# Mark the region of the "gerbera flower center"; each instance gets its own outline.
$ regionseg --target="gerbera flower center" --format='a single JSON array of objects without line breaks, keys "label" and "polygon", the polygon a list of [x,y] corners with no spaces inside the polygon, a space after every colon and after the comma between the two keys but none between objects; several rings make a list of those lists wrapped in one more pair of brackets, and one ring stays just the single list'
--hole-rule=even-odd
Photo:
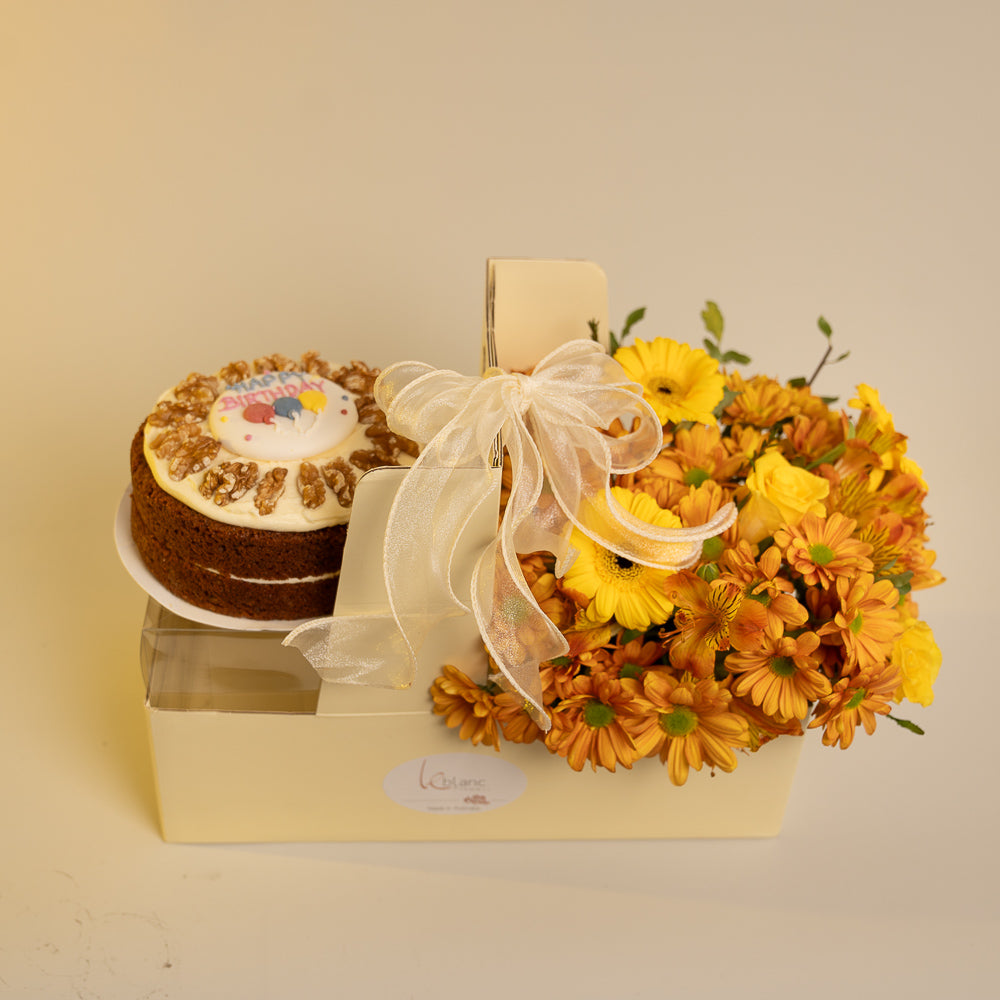
[{"label": "gerbera flower center", "polygon": [[660,394],[668,398],[674,394],[683,392],[682,387],[674,380],[662,375],[651,375],[646,384],[647,389],[654,393]]},{"label": "gerbera flower center", "polygon": [[770,662],[770,668],[774,674],[780,677],[792,677],[796,672],[796,667],[794,661],[787,657],[773,657]]},{"label": "gerbera flower center", "polygon": [[661,713],[659,717],[659,723],[664,732],[672,738],[679,738],[689,735],[698,726],[698,716],[694,711],[684,706],[678,706],[668,713]]},{"label": "gerbera flower center", "polygon": [[683,481],[685,485],[698,487],[703,483],[710,478],[710,473],[706,470],[699,467],[694,467],[683,474]]},{"label": "gerbera flower center", "polygon": [[821,566],[827,566],[835,557],[835,553],[830,547],[822,543],[815,543],[809,546],[809,556],[814,563]]},{"label": "gerbera flower center", "polygon": [[584,708],[582,714],[585,723],[592,728],[602,728],[607,726],[615,719],[615,712],[612,707],[598,700],[595,699],[588,702]]},{"label": "gerbera flower center", "polygon": [[864,622],[862,612],[858,611],[855,617],[849,625],[850,631],[856,635],[861,632]]},{"label": "gerbera flower center", "polygon": [[859,688],[847,703],[846,708],[851,709],[857,708],[863,701],[866,695],[866,690],[863,688]]},{"label": "gerbera flower center", "polygon": [[619,585],[623,583],[638,580],[643,574],[643,567],[608,550],[603,550],[601,556],[597,562],[601,571],[600,575],[607,581],[611,581]]}]

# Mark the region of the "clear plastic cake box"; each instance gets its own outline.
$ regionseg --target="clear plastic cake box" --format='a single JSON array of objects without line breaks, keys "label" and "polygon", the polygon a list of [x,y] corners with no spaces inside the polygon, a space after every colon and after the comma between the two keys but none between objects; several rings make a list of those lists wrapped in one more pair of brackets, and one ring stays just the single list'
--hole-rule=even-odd
[{"label": "clear plastic cake box", "polygon": [[[444,663],[452,663],[473,676],[483,671],[482,641],[470,616],[452,619],[433,631],[421,651],[415,684],[403,690],[324,683],[297,649],[282,646],[284,631],[228,628],[184,618],[150,597],[141,636],[141,663],[146,691],[145,709],[153,754],[162,836],[169,842],[400,841],[766,837],[779,833],[801,746],[801,739],[781,738],[744,757],[733,774],[692,772],[685,786],[676,789],[658,760],[641,760],[631,770],[575,772],[540,745],[503,744],[500,751],[463,742],[433,711],[428,688]],[[493,260],[488,263],[484,358],[507,369],[525,368],[596,318],[607,331],[606,283],[602,271],[590,262]],[[367,473],[359,485],[345,556],[336,614],[382,610],[387,602],[377,567],[385,515],[404,470],[386,469]],[[467,530],[470,551],[495,528],[496,506]],[[539,343],[537,330],[549,331],[549,342]]]}]

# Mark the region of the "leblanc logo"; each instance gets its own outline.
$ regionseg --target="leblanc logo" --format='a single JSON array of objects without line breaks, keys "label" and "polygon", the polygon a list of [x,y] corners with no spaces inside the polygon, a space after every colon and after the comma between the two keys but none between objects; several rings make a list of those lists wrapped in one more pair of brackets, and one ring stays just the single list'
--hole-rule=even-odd
[{"label": "leblanc logo", "polygon": [[479,754],[465,752],[431,755],[411,760],[399,765],[387,774],[383,784],[386,795],[400,806],[424,812],[439,814],[456,814],[480,812],[506,805],[521,795],[528,781],[522,770],[507,762]]}]

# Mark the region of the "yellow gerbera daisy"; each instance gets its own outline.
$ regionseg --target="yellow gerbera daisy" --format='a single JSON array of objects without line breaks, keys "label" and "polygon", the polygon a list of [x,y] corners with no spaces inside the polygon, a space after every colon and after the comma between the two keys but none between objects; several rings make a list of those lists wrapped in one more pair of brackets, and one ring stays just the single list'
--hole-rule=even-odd
[{"label": "yellow gerbera daisy", "polygon": [[[580,552],[563,579],[564,586],[591,600],[587,616],[590,620],[607,621],[614,617],[624,628],[645,630],[651,625],[665,622],[674,608],[664,593],[663,585],[671,573],[633,563],[600,546],[577,529],[573,533],[571,544]],[[682,527],[680,519],[671,512],[662,510],[651,497],[644,493],[633,493],[621,487],[614,487],[611,492],[619,504],[637,518],[660,527]]]},{"label": "yellow gerbera daisy", "polygon": [[614,357],[632,380],[642,386],[644,398],[651,404],[663,424],[690,421],[707,424],[715,424],[713,409],[723,400],[725,379],[718,369],[718,363],[703,350],[665,338],[657,338],[650,342],[635,340],[632,345],[619,348]]}]

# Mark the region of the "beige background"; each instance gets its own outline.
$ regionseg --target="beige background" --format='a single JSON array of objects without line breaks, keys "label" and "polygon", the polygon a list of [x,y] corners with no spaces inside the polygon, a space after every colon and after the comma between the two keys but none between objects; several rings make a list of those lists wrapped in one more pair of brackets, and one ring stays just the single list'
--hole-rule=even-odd
[{"label": "beige background", "polygon": [[[12,997],[150,998],[335,996],[648,998],[666,995],[985,996],[997,972],[998,880],[993,542],[998,480],[993,429],[998,258],[997,7],[991,2],[530,2],[316,3],[308,2],[0,2],[0,322],[7,354],[3,490],[5,648],[0,683],[0,986]],[[707,297],[723,306],[731,345],[753,355],[754,369],[785,377],[810,372],[823,346],[814,321],[823,312],[850,359],[821,377],[822,390],[847,398],[859,380],[876,385],[932,485],[933,541],[949,583],[920,601],[946,656],[934,708],[910,713],[929,731],[922,739],[886,724],[845,753],[807,743],[781,838],[763,842],[166,847],[157,836],[136,658],[143,597],[115,560],[111,518],[127,479],[127,443],[155,394],[187,370],[265,352],[310,349],[382,363],[410,356],[471,373],[476,366],[486,256],[590,257],[608,272],[613,319],[644,303],[643,335],[700,338],[699,310]]]}]

